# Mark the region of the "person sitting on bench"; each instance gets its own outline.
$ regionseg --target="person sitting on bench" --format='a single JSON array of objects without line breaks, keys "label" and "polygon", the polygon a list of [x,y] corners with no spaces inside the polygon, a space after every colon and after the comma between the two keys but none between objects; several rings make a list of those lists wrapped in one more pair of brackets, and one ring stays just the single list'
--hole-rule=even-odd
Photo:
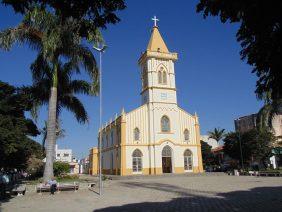
[{"label": "person sitting on bench", "polygon": [[57,189],[57,182],[53,176],[51,179],[51,180],[48,181],[48,183],[50,186],[50,191],[53,196],[54,194],[54,193]]}]

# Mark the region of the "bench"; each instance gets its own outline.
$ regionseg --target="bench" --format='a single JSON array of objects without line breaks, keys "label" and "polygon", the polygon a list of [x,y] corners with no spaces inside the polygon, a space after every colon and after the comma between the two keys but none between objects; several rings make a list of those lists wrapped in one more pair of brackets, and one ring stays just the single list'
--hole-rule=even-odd
[{"label": "bench", "polygon": [[9,194],[15,194],[19,196],[24,195],[25,195],[26,190],[26,186],[23,184],[14,184],[10,183],[8,184],[4,184],[6,185],[2,184],[1,186],[1,190],[2,194],[6,194],[6,192],[9,192]]},{"label": "bench", "polygon": [[[79,188],[79,184],[76,182],[72,183],[74,184],[72,184],[68,183],[70,184],[65,183],[67,184],[62,184],[58,183],[57,186],[57,192],[63,191],[74,190],[75,193]],[[35,190],[40,193],[45,192],[50,192],[50,185],[41,184],[37,186],[36,186]]]},{"label": "bench", "polygon": [[277,177],[282,176],[280,173],[281,172],[258,172],[257,176],[279,176]]},{"label": "bench", "polygon": [[26,186],[22,184],[18,184],[14,185],[14,186],[11,191],[13,193],[18,195],[19,196],[25,195],[26,190]]}]

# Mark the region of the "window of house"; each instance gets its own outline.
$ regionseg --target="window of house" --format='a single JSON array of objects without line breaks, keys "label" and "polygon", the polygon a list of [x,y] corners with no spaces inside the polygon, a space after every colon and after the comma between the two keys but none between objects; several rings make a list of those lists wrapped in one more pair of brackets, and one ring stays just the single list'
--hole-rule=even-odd
[{"label": "window of house", "polygon": [[136,127],[134,130],[134,140],[136,141],[140,140],[140,132],[138,128]]},{"label": "window of house", "polygon": [[64,152],[64,157],[69,157],[69,154],[65,153]]},{"label": "window of house", "polygon": [[192,153],[191,151],[187,149],[186,151],[185,149],[184,156],[184,170],[187,171],[192,171],[193,169],[193,164]]},{"label": "window of house", "polygon": [[170,132],[170,121],[168,117],[167,116],[163,116],[161,119],[161,131],[164,132]]},{"label": "window of house", "polygon": [[140,172],[138,173],[142,172],[142,156],[143,156],[141,151],[138,149],[134,150],[134,151],[132,155],[132,167],[133,173],[137,173]]}]

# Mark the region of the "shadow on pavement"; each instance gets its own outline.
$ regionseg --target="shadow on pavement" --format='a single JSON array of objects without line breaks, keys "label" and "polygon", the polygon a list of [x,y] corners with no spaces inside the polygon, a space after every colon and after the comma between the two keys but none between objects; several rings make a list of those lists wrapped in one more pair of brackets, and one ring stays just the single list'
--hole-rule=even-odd
[{"label": "shadow on pavement", "polygon": [[127,212],[143,211],[188,211],[217,211],[255,211],[269,211],[273,212],[278,211],[282,211],[282,187],[257,187],[250,190],[229,192],[225,193],[218,193],[206,191],[202,191],[185,189],[170,185],[158,183],[145,184],[133,183],[127,183],[136,187],[140,186],[178,194],[180,197],[164,202],[145,202],[122,205],[123,206],[116,206],[99,209],[93,211],[102,212],[123,211]]}]

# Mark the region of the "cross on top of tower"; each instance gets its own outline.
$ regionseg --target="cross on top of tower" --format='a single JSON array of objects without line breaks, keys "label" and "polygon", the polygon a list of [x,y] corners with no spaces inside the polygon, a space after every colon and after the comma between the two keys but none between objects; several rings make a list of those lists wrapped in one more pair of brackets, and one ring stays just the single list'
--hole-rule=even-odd
[{"label": "cross on top of tower", "polygon": [[152,19],[154,22],[154,27],[157,27],[157,21],[158,21],[160,20],[156,18],[158,17],[154,16]]}]

